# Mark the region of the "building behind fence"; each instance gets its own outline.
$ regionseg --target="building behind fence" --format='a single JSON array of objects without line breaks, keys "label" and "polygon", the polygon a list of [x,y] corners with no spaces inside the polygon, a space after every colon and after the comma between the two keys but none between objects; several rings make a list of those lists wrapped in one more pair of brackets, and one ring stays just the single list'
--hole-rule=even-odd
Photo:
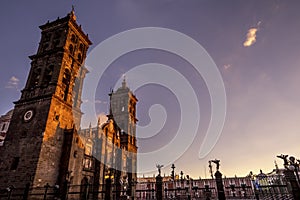
[{"label": "building behind fence", "polygon": [[[61,194],[62,190],[57,186],[46,185],[43,187],[8,188],[1,191],[0,199],[10,200],[11,199],[57,199],[92,200],[101,199],[106,200],[133,199],[140,200],[147,199],[152,200],[157,199],[157,184],[156,177],[142,177],[136,182],[119,182],[121,183],[110,182],[110,184],[104,184],[97,186],[91,184],[75,185],[66,185],[67,189],[65,193]],[[227,199],[270,199],[297,200],[293,196],[291,187],[283,174],[272,174],[266,175],[261,173],[255,176],[222,178],[226,200]],[[163,189],[162,192],[162,199],[219,199],[216,184],[216,179],[196,179],[188,178],[171,180],[171,177],[163,177],[162,182]],[[135,188],[134,195],[130,189]]]}]

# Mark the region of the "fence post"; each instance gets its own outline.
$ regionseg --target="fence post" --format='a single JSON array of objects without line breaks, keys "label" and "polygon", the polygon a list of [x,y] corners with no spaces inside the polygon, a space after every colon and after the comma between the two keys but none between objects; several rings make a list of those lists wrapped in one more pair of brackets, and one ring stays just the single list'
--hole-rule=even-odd
[{"label": "fence post", "polygon": [[27,183],[25,186],[25,188],[23,196],[23,200],[27,200],[28,198],[29,193],[30,183]]},{"label": "fence post", "polygon": [[85,200],[88,200],[89,192],[89,183],[86,183],[85,190],[86,194],[85,192]]},{"label": "fence post", "polygon": [[12,185],[7,188],[8,195],[8,199],[6,200],[10,200],[12,192],[14,188],[14,186]]},{"label": "fence post", "polygon": [[[121,193],[122,188],[121,185],[120,181],[117,181],[116,184],[116,199],[120,199]],[[117,180],[120,180],[118,177]]]},{"label": "fence post", "polygon": [[111,198],[110,199],[111,195],[111,178],[107,178],[106,180],[105,191],[105,200],[110,200]]},{"label": "fence post", "polygon": [[209,187],[209,185],[205,185],[205,191],[204,189],[205,193],[204,192],[206,199],[206,200],[210,200],[212,195],[212,193]]},{"label": "fence post", "polygon": [[156,175],[156,200],[162,200],[163,193],[162,184],[163,184],[162,181],[162,176],[161,178],[160,173],[157,177]]},{"label": "fence post", "polygon": [[60,186],[57,184],[55,184],[54,187],[54,199],[59,199],[60,195]]},{"label": "fence post", "polygon": [[44,187],[45,187],[44,198],[42,199],[46,200],[47,196],[47,192],[49,187],[51,186],[47,183]]},{"label": "fence post", "polygon": [[59,186],[58,188],[58,192],[60,193],[59,197],[60,196],[62,200],[66,200],[68,199],[68,195],[70,184],[69,186],[69,181],[65,180],[67,181],[64,181],[61,188]]}]

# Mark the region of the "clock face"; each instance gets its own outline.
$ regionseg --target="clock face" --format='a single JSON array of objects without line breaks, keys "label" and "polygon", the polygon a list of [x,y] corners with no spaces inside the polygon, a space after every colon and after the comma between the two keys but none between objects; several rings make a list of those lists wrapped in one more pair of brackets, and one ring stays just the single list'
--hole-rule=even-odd
[{"label": "clock face", "polygon": [[25,122],[27,122],[32,119],[33,115],[33,111],[32,110],[28,110],[28,112],[27,110],[23,117]]}]

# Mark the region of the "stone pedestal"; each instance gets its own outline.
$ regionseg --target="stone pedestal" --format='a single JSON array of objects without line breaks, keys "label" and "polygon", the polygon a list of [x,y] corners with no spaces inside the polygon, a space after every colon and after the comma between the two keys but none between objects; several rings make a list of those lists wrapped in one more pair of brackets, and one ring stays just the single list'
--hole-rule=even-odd
[{"label": "stone pedestal", "polygon": [[215,174],[216,183],[217,187],[218,197],[219,200],[224,200],[226,199],[225,196],[224,188],[222,180],[222,175],[218,170]]},{"label": "stone pedestal", "polygon": [[156,200],[162,200],[163,198],[163,183],[162,178],[159,174],[157,177],[156,175]]},{"label": "stone pedestal", "polygon": [[297,181],[296,177],[294,173],[294,171],[288,169],[284,171],[284,174],[288,183],[290,186],[291,191],[294,198],[295,199],[300,199],[300,190],[299,185]]}]

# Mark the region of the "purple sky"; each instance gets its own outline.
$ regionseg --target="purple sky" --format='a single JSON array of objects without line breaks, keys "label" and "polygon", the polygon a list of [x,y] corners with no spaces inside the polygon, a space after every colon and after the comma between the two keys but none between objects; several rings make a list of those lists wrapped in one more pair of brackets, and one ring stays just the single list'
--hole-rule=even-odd
[{"label": "purple sky", "polygon": [[[25,83],[30,67],[29,55],[35,54],[40,38],[40,31],[38,26],[66,15],[74,4],[78,22],[93,42],[90,51],[104,40],[125,30],[142,27],[162,27],[182,32],[195,40],[204,47],[216,64],[223,78],[227,97],[227,112],[225,124],[219,140],[209,155],[202,159],[198,159],[198,152],[210,119],[210,103],[209,96],[205,83],[199,74],[195,74],[189,63],[173,54],[158,50],[145,50],[132,52],[120,57],[108,68],[97,89],[97,113],[107,112],[107,94],[116,81],[132,67],[146,63],[162,63],[175,69],[189,79],[199,100],[201,112],[200,129],[192,144],[175,163],[177,172],[182,170],[193,177],[209,177],[207,160],[217,158],[221,160],[221,170],[225,176],[247,175],[251,170],[258,174],[259,169],[269,173],[274,167],[274,160],[278,161],[279,166],[283,166],[281,160],[276,159],[276,155],[283,153],[300,157],[299,147],[300,131],[300,95],[299,91],[300,59],[300,2],[296,0],[288,1],[271,0],[265,1],[258,0],[248,1],[229,0],[225,1],[209,0],[156,0],[146,1],[134,0],[73,2],[69,1],[12,1],[1,3],[0,12],[1,35],[0,40],[0,65],[1,69],[0,88],[0,114],[4,114],[13,107],[13,101],[18,100]],[[138,111],[139,125],[146,125],[149,121],[148,110],[152,104],[160,104],[164,106],[168,116],[165,125],[157,136],[139,142],[139,151],[149,151],[164,145],[173,137],[180,120],[180,111],[177,100],[172,93],[166,88],[155,85],[146,85],[135,91],[139,100]],[[170,169],[166,167],[161,171],[169,174]],[[134,80],[128,80],[128,85],[133,84]]]}]

